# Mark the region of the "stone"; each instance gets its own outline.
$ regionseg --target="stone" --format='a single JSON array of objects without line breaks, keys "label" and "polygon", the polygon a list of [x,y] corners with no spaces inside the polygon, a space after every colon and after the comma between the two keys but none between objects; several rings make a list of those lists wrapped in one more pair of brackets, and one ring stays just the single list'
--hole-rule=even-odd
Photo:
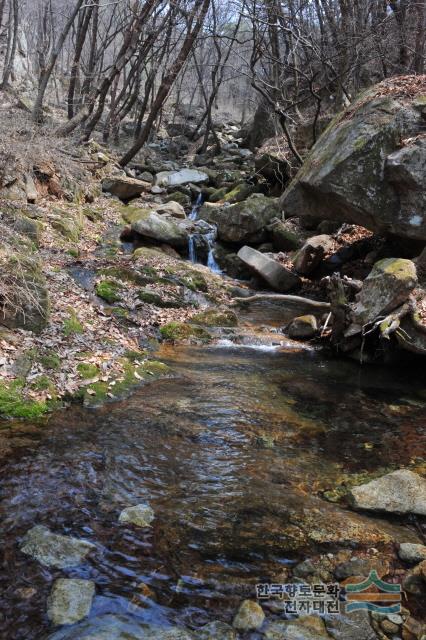
[{"label": "stone", "polygon": [[130,523],[140,527],[148,527],[154,519],[155,515],[153,509],[149,505],[145,504],[140,504],[135,506],[124,509],[121,513],[119,517],[119,522],[124,523]]},{"label": "stone", "polygon": [[48,606],[47,613],[48,617],[54,625],[67,625],[76,623],[88,616],[90,612],[95,591],[95,586],[94,581],[78,579],[61,579],[56,580],[54,584],[48,600]]},{"label": "stone", "polygon": [[274,249],[277,251],[285,251],[283,252],[298,250],[301,246],[303,241],[293,227],[289,226],[289,224],[275,218],[268,226],[267,229],[270,235]]},{"label": "stone", "polygon": [[242,603],[238,611],[233,620],[233,627],[239,631],[243,632],[248,631],[253,631],[259,629],[263,624],[265,617],[262,607],[256,602],[251,600],[244,600]]},{"label": "stone", "polygon": [[[416,101],[424,95],[424,82],[414,77],[409,78],[386,80],[364,92],[343,112],[337,116],[319,138],[296,176],[282,197],[281,204],[287,216],[313,216],[361,225],[379,234],[389,234],[422,241],[426,241],[426,183],[425,142],[420,135],[424,127],[424,116]],[[406,82],[417,83],[419,88],[416,96],[414,91],[405,92],[402,86]],[[401,139],[410,140],[401,148]]]},{"label": "stone", "polygon": [[312,338],[316,336],[318,332],[318,325],[316,317],[313,315],[307,315],[294,318],[287,327],[286,331],[289,337],[293,339],[308,339]]},{"label": "stone", "polygon": [[189,236],[188,232],[183,226],[179,224],[173,219],[160,215],[154,211],[141,211],[139,218],[132,223],[131,227],[134,232],[145,238],[157,241],[157,242],[167,244],[173,247],[183,248],[188,246]]},{"label": "stone", "polygon": [[402,586],[405,591],[414,595],[422,595],[426,593],[426,561],[423,561],[415,567],[406,573],[402,582]]},{"label": "stone", "polygon": [[426,559],[426,546],[421,544],[407,543],[402,543],[399,548],[398,553],[400,559],[407,562],[411,562],[415,563],[420,562]]},{"label": "stone", "polygon": [[385,619],[380,624],[381,627],[384,632],[392,636],[398,633],[399,631],[399,626],[395,624],[389,620]]},{"label": "stone", "polygon": [[149,624],[139,621],[135,617],[125,614],[120,615],[106,614],[89,618],[71,627],[61,629],[49,636],[47,640],[196,640],[197,636],[191,632],[185,629],[176,627],[162,627],[153,624]]},{"label": "stone", "polygon": [[27,202],[32,203],[36,203],[38,199],[38,193],[33,177],[30,173],[26,173],[24,181],[25,181],[25,187]]},{"label": "stone", "polygon": [[236,640],[236,634],[232,627],[224,622],[218,621],[214,621],[200,628],[196,633],[197,640]]},{"label": "stone", "polygon": [[249,243],[261,243],[267,239],[267,234],[266,227],[277,214],[277,208],[278,200],[273,198],[267,198],[255,194],[243,202],[228,206],[211,206],[205,205],[200,209],[199,217],[217,226],[218,238],[220,241],[242,245]]},{"label": "stone", "polygon": [[372,270],[364,282],[360,293],[356,296],[357,302],[352,307],[352,318],[355,324],[363,325],[381,316],[387,315],[405,302],[417,283],[416,267],[412,261],[404,259],[388,258],[375,263]]},{"label": "stone", "polygon": [[191,205],[191,200],[190,196],[184,193],[177,191],[170,193],[165,199],[165,202],[169,202],[172,201],[177,202],[184,207],[190,207]]},{"label": "stone", "polygon": [[303,616],[293,620],[279,621],[270,623],[265,631],[264,636],[267,640],[323,640],[330,638],[323,621],[320,617],[314,616]]},{"label": "stone", "polygon": [[163,171],[155,175],[155,186],[164,187],[170,187],[184,185],[191,183],[197,184],[209,181],[209,178],[207,174],[201,171],[193,169],[182,169],[178,171]]},{"label": "stone", "polygon": [[426,515],[426,480],[417,474],[405,469],[401,469],[388,474],[365,484],[353,487],[351,491],[354,507],[361,509],[403,514],[410,513],[421,515]]},{"label": "stone", "polygon": [[299,288],[301,284],[300,278],[275,260],[248,246],[244,246],[239,251],[237,255],[239,259],[251,269],[254,273],[258,275],[273,289],[279,292],[287,292]]},{"label": "stone", "polygon": [[104,179],[102,183],[102,191],[107,192],[117,197],[123,201],[127,201],[139,196],[150,188],[151,184],[145,181],[122,175],[124,176],[112,176]]},{"label": "stone", "polygon": [[255,159],[255,166],[256,172],[262,176],[271,184],[277,184],[281,186],[286,186],[292,177],[292,168],[286,157],[290,153],[286,147],[287,154],[283,150],[275,141],[275,137],[271,140],[267,140],[258,152]]},{"label": "stone", "polygon": [[331,237],[325,234],[320,235],[309,238],[293,258],[293,263],[296,271],[302,275],[308,275],[314,272],[315,270],[320,264],[326,253],[332,250],[333,246],[333,241]]},{"label": "stone", "polygon": [[179,203],[175,201],[169,201],[155,208],[156,212],[160,214],[167,214],[173,217],[180,219],[185,219],[186,217],[185,211],[183,206]]},{"label": "stone", "polygon": [[89,542],[75,538],[52,533],[47,527],[40,525],[36,525],[24,535],[20,548],[23,553],[30,556],[38,561],[46,567],[67,568],[76,566],[82,563],[90,551],[95,550],[95,545]]},{"label": "stone", "polygon": [[335,577],[340,581],[345,580],[351,577],[367,577],[373,569],[374,569],[380,578],[386,575],[389,571],[389,564],[385,559],[369,558],[368,557],[362,558],[354,556],[347,561],[340,563],[336,566],[334,573]]}]

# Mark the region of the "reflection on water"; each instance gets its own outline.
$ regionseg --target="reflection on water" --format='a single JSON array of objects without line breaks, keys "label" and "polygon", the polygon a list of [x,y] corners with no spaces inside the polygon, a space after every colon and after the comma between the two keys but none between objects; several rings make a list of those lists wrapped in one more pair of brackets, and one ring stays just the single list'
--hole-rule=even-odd
[{"label": "reflection on water", "polygon": [[[257,581],[280,581],[286,566],[305,556],[316,544],[339,543],[341,510],[321,499],[321,492],[339,483],[343,474],[408,463],[424,453],[424,381],[414,372],[361,368],[348,362],[323,359],[313,350],[292,349],[254,350],[234,346],[232,342],[207,348],[163,346],[160,356],[178,371],[181,377],[147,386],[130,399],[93,412],[76,407],[56,415],[44,426],[4,424],[0,432],[4,455],[0,479],[1,502],[0,517],[3,558],[0,576],[0,636],[9,639],[39,638],[50,629],[45,614],[46,600],[54,578],[68,576],[94,579],[97,591],[92,614],[126,611],[146,621],[175,622],[195,628],[212,619],[228,620],[243,596],[252,594]],[[81,567],[65,571],[47,569],[20,553],[18,542],[33,524],[45,524],[56,532],[85,538],[96,544],[97,550]],[[117,523],[122,507],[148,501],[157,515],[151,529],[143,530]],[[324,543],[312,534],[312,512],[327,534]],[[355,516],[360,527],[364,527],[363,516]]]}]

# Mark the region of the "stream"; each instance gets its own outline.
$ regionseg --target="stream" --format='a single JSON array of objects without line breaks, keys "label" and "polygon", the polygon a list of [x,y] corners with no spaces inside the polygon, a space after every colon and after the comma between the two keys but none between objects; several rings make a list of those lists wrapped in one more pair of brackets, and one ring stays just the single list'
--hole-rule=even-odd
[{"label": "stream", "polygon": [[[315,349],[289,341],[262,327],[266,320],[259,312],[242,318],[245,338],[236,340],[229,336],[210,346],[162,346],[157,356],[173,368],[175,377],[146,385],[127,400],[89,411],[77,405],[51,416],[45,424],[2,423],[0,433],[7,444],[0,475],[0,535],[2,554],[0,577],[0,637],[5,640],[40,639],[53,632],[46,615],[46,603],[54,578],[77,577],[94,580],[97,590],[90,616],[121,612],[136,620],[197,629],[212,620],[231,622],[240,601],[254,596],[256,582],[284,582],[289,568],[314,553],[333,552],[339,541],[341,523],[345,514],[365,524],[364,536],[374,518],[360,516],[324,500],[321,493],[334,487],[345,475],[407,464],[424,453],[424,371],[365,367],[322,355]],[[19,544],[26,532],[37,523],[45,525],[55,532],[87,539],[97,548],[82,565],[69,570],[48,569],[19,551]],[[117,522],[122,508],[148,501],[156,514],[151,528],[141,529]],[[337,534],[324,540],[312,529],[325,528],[328,521]],[[403,524],[377,521],[379,526],[403,529]],[[314,523],[305,521],[308,514],[315,514]]]}]

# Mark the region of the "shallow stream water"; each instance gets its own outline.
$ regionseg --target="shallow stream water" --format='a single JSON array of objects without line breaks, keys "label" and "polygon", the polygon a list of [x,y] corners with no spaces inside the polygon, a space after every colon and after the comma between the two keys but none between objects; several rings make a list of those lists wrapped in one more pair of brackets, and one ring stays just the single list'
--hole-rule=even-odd
[{"label": "shallow stream water", "polygon": [[[308,512],[339,520],[339,508],[323,500],[322,492],[340,483],[343,475],[407,464],[425,453],[424,415],[426,402],[424,372],[399,368],[370,368],[331,358],[265,331],[254,333],[249,325],[244,336],[234,344],[235,336],[226,337],[216,345],[199,347],[161,347],[158,357],[172,366],[175,377],[145,386],[127,400],[91,412],[77,406],[55,414],[43,425],[7,423],[0,425],[3,450],[0,478],[0,535],[2,558],[0,572],[0,637],[5,640],[42,639],[52,631],[46,616],[46,601],[54,579],[61,577],[84,577],[96,581],[96,594],[92,614],[126,612],[140,620],[198,628],[211,620],[230,621],[241,599],[254,596],[255,583],[283,581],[287,568],[319,549],[333,551],[338,539],[317,543],[302,521]],[[96,550],[83,565],[71,570],[49,570],[19,551],[19,541],[34,524],[44,524],[55,532],[84,538],[96,544]],[[150,530],[117,523],[122,508],[148,501],[157,514]]]}]

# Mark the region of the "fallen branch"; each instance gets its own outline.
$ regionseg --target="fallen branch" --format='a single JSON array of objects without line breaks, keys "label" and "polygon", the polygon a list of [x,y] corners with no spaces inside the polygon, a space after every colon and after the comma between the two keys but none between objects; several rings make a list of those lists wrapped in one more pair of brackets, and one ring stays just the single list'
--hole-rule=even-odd
[{"label": "fallen branch", "polygon": [[242,303],[266,300],[277,301],[303,303],[314,308],[321,309],[329,311],[331,307],[330,303],[318,301],[307,298],[300,296],[292,295],[288,294],[257,294],[244,298],[235,298],[234,301],[238,303]]}]

